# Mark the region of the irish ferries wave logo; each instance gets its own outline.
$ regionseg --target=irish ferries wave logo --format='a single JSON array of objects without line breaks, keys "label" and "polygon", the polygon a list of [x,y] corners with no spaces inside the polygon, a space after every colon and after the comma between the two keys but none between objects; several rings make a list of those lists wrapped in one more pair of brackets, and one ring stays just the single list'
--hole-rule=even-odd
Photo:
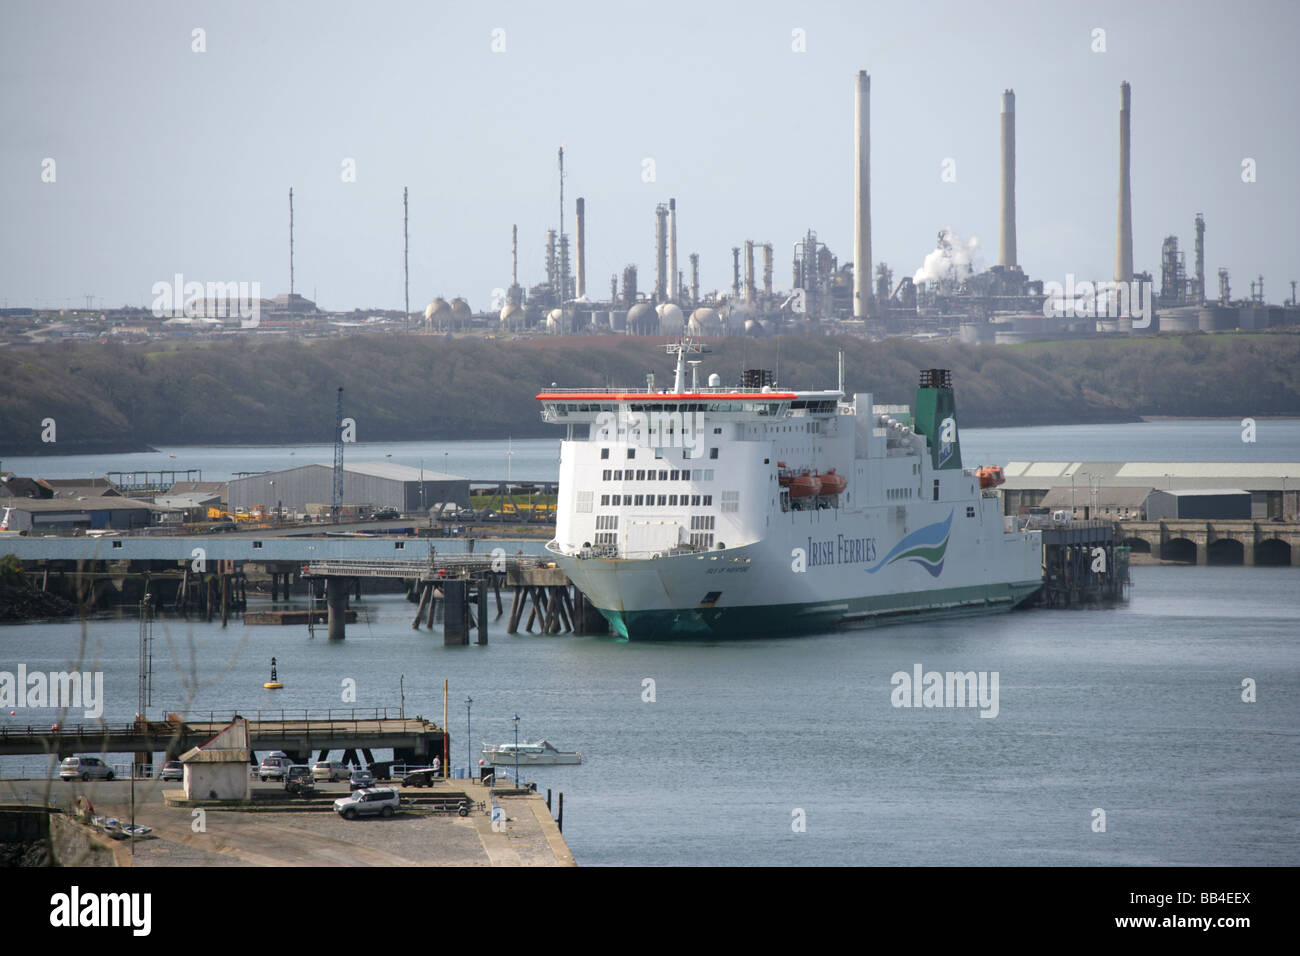
[{"label": "irish ferries wave logo", "polygon": [[910,560],[920,565],[933,577],[938,577],[943,568],[953,514],[952,510],[946,520],[925,526],[906,536],[879,562],[873,567],[866,568],[867,572],[873,574],[881,568],[899,561]]}]

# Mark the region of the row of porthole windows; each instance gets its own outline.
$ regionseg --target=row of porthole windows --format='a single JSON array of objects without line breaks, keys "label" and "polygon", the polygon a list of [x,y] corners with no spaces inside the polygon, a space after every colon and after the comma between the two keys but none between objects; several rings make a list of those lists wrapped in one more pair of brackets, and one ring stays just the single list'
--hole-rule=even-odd
[{"label": "row of porthole windows", "polygon": [[[708,457],[715,460],[719,458],[719,449],[716,447],[710,447]],[[693,448],[687,447],[683,453],[683,458],[696,458],[701,456],[692,453]],[[626,455],[627,459],[631,460],[636,458],[636,447],[628,447]],[[610,448],[601,448],[601,453],[600,458],[607,461],[610,457]],[[656,450],[656,458],[663,457]]]}]

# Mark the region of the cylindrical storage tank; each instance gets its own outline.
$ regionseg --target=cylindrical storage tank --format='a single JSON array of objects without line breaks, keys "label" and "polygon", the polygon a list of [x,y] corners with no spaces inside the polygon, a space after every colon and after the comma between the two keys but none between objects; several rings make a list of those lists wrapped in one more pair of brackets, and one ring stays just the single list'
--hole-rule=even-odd
[{"label": "cylindrical storage tank", "polygon": [[627,331],[633,335],[656,335],[658,330],[659,320],[654,308],[649,303],[638,303],[627,313]]},{"label": "cylindrical storage tank", "polygon": [[1164,332],[1180,332],[1197,331],[1199,327],[1199,306],[1165,308],[1159,311],[1159,329]]},{"label": "cylindrical storage tank", "polygon": [[1206,332],[1223,331],[1235,329],[1240,321],[1242,328],[1254,328],[1254,316],[1244,314],[1247,310],[1236,310],[1216,305],[1208,305],[1197,310],[1197,321],[1194,327]]},{"label": "cylindrical storage tank", "polygon": [[621,310],[611,310],[609,313],[609,321],[611,330],[615,332],[626,332],[628,325],[628,312]]},{"label": "cylindrical storage tank", "polygon": [[681,310],[675,303],[663,303],[656,310],[659,321],[659,335],[680,335],[684,327],[684,318]]}]

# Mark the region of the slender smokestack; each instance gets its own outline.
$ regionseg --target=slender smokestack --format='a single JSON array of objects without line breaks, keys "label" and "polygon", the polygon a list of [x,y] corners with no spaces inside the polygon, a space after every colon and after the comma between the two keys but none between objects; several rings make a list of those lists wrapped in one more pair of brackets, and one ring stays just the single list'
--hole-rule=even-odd
[{"label": "slender smokestack", "polygon": [[666,229],[667,207],[661,203],[656,206],[656,264],[657,268],[656,277],[655,302],[664,302],[668,293],[666,252],[667,246]]},{"label": "slender smokestack", "polygon": [[576,201],[576,241],[577,245],[576,280],[577,285],[576,290],[577,298],[585,297],[585,198],[579,197]]},{"label": "slender smokestack", "polygon": [[1196,300],[1195,304],[1199,305],[1205,302],[1205,281],[1204,242],[1205,222],[1202,213],[1197,213],[1195,220],[1195,259],[1196,281]]},{"label": "slender smokestack", "polygon": [[744,285],[746,302],[752,302],[755,296],[754,267],[754,244],[752,240],[746,240],[744,245],[745,255],[745,272]]},{"label": "slender smokestack", "polygon": [[1002,169],[1001,192],[1001,227],[999,253],[999,265],[1009,268],[1017,266],[1015,203],[1015,95],[1013,90],[1007,89],[1003,95],[1001,121],[1001,153]]},{"label": "slender smokestack", "polygon": [[669,198],[669,212],[668,227],[669,233],[668,266],[670,280],[670,301],[677,302],[680,294],[677,249],[677,231],[675,198]]},{"label": "slender smokestack", "polygon": [[739,247],[732,247],[733,261],[733,296],[738,297],[740,293],[741,286],[740,273],[740,253],[741,251]]},{"label": "slender smokestack", "polygon": [[1129,82],[1125,81],[1120,85],[1120,139],[1117,249],[1115,276],[1116,282],[1128,282],[1132,280],[1133,274],[1131,189],[1130,168],[1130,126],[1131,94]]},{"label": "slender smokestack", "polygon": [[870,87],[868,73],[864,70],[858,73],[856,83],[855,113],[855,202],[854,247],[854,283],[853,314],[855,318],[865,318],[873,313],[871,294],[871,280],[872,276],[870,227],[869,118]]},{"label": "slender smokestack", "polygon": [[773,292],[773,246],[770,242],[763,245],[763,275],[764,293],[770,296]]},{"label": "slender smokestack", "polygon": [[693,307],[698,306],[699,300],[699,257],[698,253],[691,253],[689,258],[691,269],[691,303]]}]

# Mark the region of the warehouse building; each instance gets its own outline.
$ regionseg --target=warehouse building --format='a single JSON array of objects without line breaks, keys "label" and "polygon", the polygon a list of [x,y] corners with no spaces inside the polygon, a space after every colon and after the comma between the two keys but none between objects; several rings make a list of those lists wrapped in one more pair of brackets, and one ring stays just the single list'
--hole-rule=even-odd
[{"label": "warehouse building", "polygon": [[[347,510],[364,514],[371,510],[394,508],[404,514],[423,514],[434,502],[453,501],[464,507],[469,506],[469,483],[467,478],[385,462],[360,462],[344,464],[342,503]],[[266,512],[280,511],[295,514],[328,514],[334,495],[333,465],[319,463],[233,479],[227,485],[228,511],[251,512],[259,508]]]},{"label": "warehouse building", "polygon": [[155,508],[148,503],[119,496],[101,496],[77,500],[67,499],[5,499],[0,505],[0,522],[5,530],[34,532],[106,529],[121,530],[148,526],[154,522]]},{"label": "warehouse building", "polygon": [[[1005,466],[1005,484],[1001,486],[1005,514],[1022,514],[1044,506],[1048,495],[1054,492],[1051,501],[1069,511],[1072,502],[1080,518],[1085,505],[1095,517],[1105,517],[1106,499],[1111,498],[1110,507],[1133,507],[1133,492],[1121,490],[1145,487],[1149,489],[1212,492],[1228,489],[1249,493],[1250,509],[1244,518],[1259,521],[1277,518],[1294,521],[1300,513],[1300,462],[1158,462],[1132,461],[1012,461]],[[1099,503],[1102,513],[1095,515]]]},{"label": "warehouse building", "polygon": [[1251,493],[1240,489],[1203,489],[1185,490],[1153,490],[1147,503],[1147,518],[1152,521],[1185,519],[1202,520],[1252,520]]}]

